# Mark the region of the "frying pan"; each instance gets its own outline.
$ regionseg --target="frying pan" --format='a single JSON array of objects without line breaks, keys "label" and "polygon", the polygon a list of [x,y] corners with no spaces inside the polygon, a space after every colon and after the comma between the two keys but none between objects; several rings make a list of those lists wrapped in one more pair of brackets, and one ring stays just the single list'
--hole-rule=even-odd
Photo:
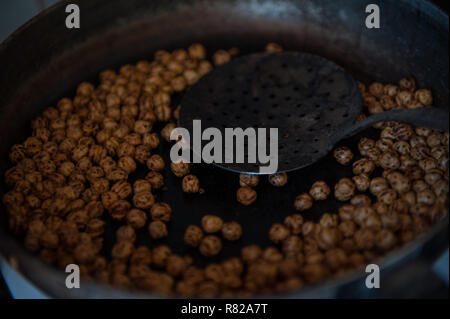
[{"label": "frying pan", "polygon": [[[309,52],[323,56],[341,65],[355,78],[367,82],[376,80],[385,83],[395,83],[402,77],[413,75],[419,86],[433,90],[435,105],[448,108],[448,16],[430,3],[417,0],[387,0],[378,2],[381,14],[381,29],[366,29],[364,22],[366,1],[286,0],[180,0],[158,1],[132,0],[125,1],[83,0],[77,2],[81,11],[81,29],[69,29],[65,27],[65,6],[70,2],[64,1],[53,6],[29,21],[0,45],[0,60],[2,64],[0,75],[0,169],[2,175],[10,166],[7,157],[9,148],[30,134],[29,123],[32,118],[64,96],[73,96],[77,83],[87,79],[96,84],[99,71],[144,59],[150,59],[155,50],[185,47],[194,42],[203,43],[210,52],[222,48],[238,47],[242,54],[261,51],[267,42],[278,42],[289,50]],[[180,192],[180,180],[165,172],[167,191],[156,194],[160,200],[170,203],[174,212],[169,227],[169,239],[161,242],[169,244],[176,253],[190,253],[201,266],[206,261],[183,245],[183,231],[188,224],[198,224],[205,213],[213,213],[222,217],[225,221],[238,220],[245,230],[242,239],[235,243],[225,245],[223,252],[214,261],[238,254],[241,246],[249,244],[269,245],[268,230],[272,223],[281,221],[294,212],[292,205],[295,195],[307,190],[314,180],[325,179],[331,186],[340,178],[351,174],[349,170],[338,166],[329,156],[307,169],[290,174],[290,182],[283,188],[273,188],[264,180],[258,188],[258,201],[250,207],[242,207],[235,200],[235,192],[238,186],[237,175],[212,166],[202,165],[192,167],[207,192],[201,196],[188,196]],[[2,206],[0,217],[0,252],[6,260],[11,261],[19,271],[50,296],[91,298],[158,297],[149,293],[135,293],[103,286],[94,282],[82,280],[80,289],[66,289],[64,272],[45,264],[24,249],[20,238],[12,236],[7,229],[6,215]],[[425,265],[448,246],[448,217],[413,242],[389,254],[380,261],[382,277],[415,261]],[[364,270],[356,270],[350,273],[282,296],[297,297],[368,296],[374,295],[364,288]],[[336,212],[339,204],[331,200],[326,203],[318,203],[304,219],[318,220],[324,211]],[[113,242],[113,234],[118,224],[108,220],[105,235],[105,252],[107,256]],[[154,245],[145,231],[137,234],[139,243]],[[170,145],[162,143],[160,152],[167,161]],[[355,136],[341,145],[354,145],[360,136]],[[0,187],[1,195],[7,190],[2,180]],[[366,130],[364,136],[374,136],[373,130]]]}]

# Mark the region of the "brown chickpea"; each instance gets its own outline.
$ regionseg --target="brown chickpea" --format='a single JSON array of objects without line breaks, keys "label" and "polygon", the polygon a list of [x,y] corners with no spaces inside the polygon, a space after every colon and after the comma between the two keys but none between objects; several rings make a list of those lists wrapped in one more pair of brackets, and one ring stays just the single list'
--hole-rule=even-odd
[{"label": "brown chickpea", "polygon": [[398,106],[403,108],[408,107],[411,105],[413,105],[414,97],[412,93],[412,92],[404,90],[403,90],[399,92],[398,93],[395,99]]},{"label": "brown chickpea", "polygon": [[184,178],[182,180],[182,188],[183,192],[188,193],[197,193],[200,191],[200,187],[199,180],[195,175],[191,174],[184,176]]},{"label": "brown chickpea", "polygon": [[353,216],[355,210],[355,206],[347,204],[340,207],[338,211],[338,214],[341,220],[350,220],[354,217]]},{"label": "brown chickpea", "polygon": [[343,237],[348,238],[352,237],[354,233],[356,230],[356,225],[353,221],[349,220],[345,220],[347,221],[342,221],[338,226],[339,229],[342,234]]},{"label": "brown chickpea", "polygon": [[284,224],[288,227],[292,234],[297,235],[301,233],[301,229],[303,222],[303,217],[299,214],[292,214],[294,215],[287,216],[284,220]]},{"label": "brown chickpea", "polygon": [[333,227],[337,227],[338,223],[338,215],[334,214],[324,213],[326,214],[323,214],[319,222],[319,225],[324,228]]},{"label": "brown chickpea", "polygon": [[168,236],[168,233],[167,228],[165,223],[159,220],[157,220],[149,223],[148,230],[149,228],[150,237],[155,240],[163,238]]},{"label": "brown chickpea", "polygon": [[184,236],[184,243],[189,246],[196,247],[198,246],[203,238],[203,232],[201,228],[197,226],[193,225],[189,225],[186,229]]},{"label": "brown chickpea", "polygon": [[375,214],[375,212],[373,208],[369,206],[359,206],[355,208],[353,212],[353,221],[357,224],[361,226],[365,225],[365,224],[367,220],[370,216]]},{"label": "brown chickpea", "polygon": [[387,151],[382,154],[381,155],[378,160],[379,165],[384,169],[398,169],[400,166],[400,160],[398,156],[395,152],[391,151]]},{"label": "brown chickpea", "polygon": [[282,224],[276,223],[271,226],[269,233],[269,236],[271,240],[275,243],[279,243],[283,241],[290,236],[290,230],[285,226]]},{"label": "brown chickpea", "polygon": [[116,193],[120,199],[124,199],[128,197],[131,193],[132,192],[132,188],[130,184],[124,180],[116,182],[111,188],[111,191]]},{"label": "brown chickpea", "polygon": [[182,161],[179,162],[172,162],[170,168],[171,166],[171,171],[173,172],[175,176],[180,177],[182,177],[190,173],[190,167],[189,163],[186,163]]},{"label": "brown chickpea", "polygon": [[168,257],[166,265],[166,272],[170,275],[176,277],[182,274],[186,268],[188,266],[187,265],[183,257],[175,255],[172,255]]},{"label": "brown chickpea", "polygon": [[260,247],[256,245],[248,245],[250,246],[246,246],[241,249],[241,255],[243,262],[249,264],[254,262],[259,259],[262,254],[262,251]]},{"label": "brown chickpea", "polygon": [[249,187],[245,186],[246,187],[241,187],[238,189],[236,194],[238,202],[246,206],[250,205],[255,202],[257,198],[257,194],[256,191]]},{"label": "brown chickpea", "polygon": [[151,207],[150,214],[153,220],[160,220],[165,222],[169,222],[172,213],[172,209],[171,206],[166,203],[160,202],[161,203],[156,203]]},{"label": "brown chickpea", "polygon": [[171,142],[171,135],[172,131],[176,129],[177,127],[178,126],[174,123],[169,123],[164,126],[164,127],[161,131],[161,135],[167,142]]},{"label": "brown chickpea", "polygon": [[215,65],[218,66],[226,63],[230,61],[231,60],[231,56],[230,55],[227,51],[223,50],[217,50],[213,55],[213,60]]},{"label": "brown chickpea", "polygon": [[280,187],[285,186],[288,181],[288,175],[285,173],[276,173],[278,174],[273,174],[269,175],[268,179],[270,184],[274,185],[272,186]]},{"label": "brown chickpea", "polygon": [[153,171],[157,171],[158,172],[163,170],[165,166],[165,165],[164,161],[160,155],[156,154],[154,154],[148,159],[146,163],[148,168]]},{"label": "brown chickpea", "polygon": [[145,179],[151,184],[151,188],[157,190],[155,189],[160,189],[164,184],[164,178],[162,174],[153,170],[146,175]]},{"label": "brown chickpea", "polygon": [[144,133],[142,137],[142,142],[143,144],[148,146],[152,149],[154,149],[158,147],[159,145],[159,138],[157,134],[155,133]]},{"label": "brown chickpea", "polygon": [[435,193],[431,190],[429,189],[425,189],[417,193],[416,198],[418,204],[432,205],[435,203],[436,197]]},{"label": "brown chickpea", "polygon": [[437,196],[442,196],[449,193],[449,183],[443,179],[442,179],[440,180],[439,180],[432,185],[432,188],[436,195]]},{"label": "brown chickpea", "polygon": [[216,255],[221,251],[222,247],[222,243],[219,237],[212,235],[208,235],[203,238],[199,246],[199,250],[202,255],[209,257],[215,256]]},{"label": "brown chickpea", "polygon": [[112,203],[108,209],[108,210],[110,214],[113,219],[120,220],[124,219],[127,213],[131,207],[131,205],[128,201],[122,200],[118,200],[113,203]]},{"label": "brown chickpea", "polygon": [[370,191],[373,195],[377,196],[380,192],[388,188],[389,187],[388,183],[386,179],[381,177],[377,177],[373,179],[372,179],[370,183]]},{"label": "brown chickpea", "polygon": [[133,203],[135,207],[142,209],[146,209],[150,208],[154,205],[155,201],[154,197],[152,193],[147,191],[143,191],[145,192],[134,193],[136,194],[133,197]]},{"label": "brown chickpea", "polygon": [[375,141],[371,139],[364,137],[362,138],[361,138],[358,144],[358,148],[361,155],[366,156],[367,151],[372,148],[375,147]]},{"label": "brown chickpea", "polygon": [[369,92],[376,97],[379,98],[383,95],[384,91],[384,85],[378,82],[373,82],[369,87]]},{"label": "brown chickpea", "polygon": [[169,121],[171,116],[171,111],[172,113],[170,106],[165,104],[161,104],[163,105],[159,105],[155,106],[154,111],[155,115],[157,120],[161,122],[165,122]]},{"label": "brown chickpea", "polygon": [[235,241],[239,239],[241,237],[242,233],[242,228],[240,224],[234,221],[230,221],[232,222],[227,222],[223,224],[222,231],[222,236],[227,240],[231,241]]},{"label": "brown chickpea", "polygon": [[354,196],[356,186],[355,185],[351,179],[347,178],[343,178],[338,181],[334,188],[334,197],[340,201],[347,201]]},{"label": "brown chickpea", "polygon": [[142,192],[151,192],[152,190],[151,184],[146,180],[142,180],[142,179],[140,180],[136,180],[133,185],[133,190],[135,194]]},{"label": "brown chickpea", "polygon": [[206,58],[206,51],[205,47],[201,44],[196,43],[191,45],[190,45],[188,49],[188,53],[191,58],[201,60]]},{"label": "brown chickpea", "polygon": [[133,208],[126,214],[126,219],[128,224],[133,227],[137,229],[144,227],[146,223],[147,217],[146,213],[142,210]]},{"label": "brown chickpea", "polygon": [[168,246],[164,245],[159,245],[161,246],[156,246],[152,251],[152,260],[154,265],[158,267],[165,267],[167,263],[168,258],[172,253],[171,249]]},{"label": "brown chickpea", "polygon": [[328,250],[334,248],[338,245],[340,241],[342,236],[338,228],[336,227],[331,227],[327,228],[322,228],[318,234],[317,239],[317,243],[320,248],[324,250]]},{"label": "brown chickpea", "polygon": [[295,200],[294,205],[295,209],[301,211],[307,210],[311,208],[313,204],[313,199],[309,194],[305,193],[298,195]]},{"label": "brown chickpea", "polygon": [[120,168],[128,174],[129,174],[135,171],[136,169],[136,163],[133,158],[129,156],[119,158],[117,164],[119,168]]},{"label": "brown chickpea", "polygon": [[312,185],[310,190],[309,193],[314,200],[325,200],[329,195],[331,191],[328,185],[323,181],[317,181]]},{"label": "brown chickpea", "polygon": [[391,230],[381,230],[376,234],[375,239],[377,247],[385,251],[392,249],[396,244],[397,243],[397,239]]},{"label": "brown chickpea", "polygon": [[245,187],[246,186],[251,187],[255,187],[258,185],[259,181],[259,177],[258,175],[250,174],[240,174],[239,179],[239,183],[241,187]]},{"label": "brown chickpea", "polygon": [[431,91],[428,89],[420,89],[415,92],[415,99],[425,106],[430,106],[433,104],[433,100]]},{"label": "brown chickpea", "polygon": [[373,231],[371,229],[367,228],[364,228],[357,230],[354,235],[354,238],[356,246],[359,250],[367,250],[372,249],[375,244],[375,235]]},{"label": "brown chickpea", "polygon": [[276,43],[270,42],[271,43],[267,43],[265,47],[265,51],[271,53],[278,52],[282,52],[283,50],[282,46]]},{"label": "brown chickpea", "polygon": [[364,174],[370,175],[373,171],[375,168],[375,163],[369,159],[363,158],[359,160],[354,162],[353,165],[353,174],[357,175]]},{"label": "brown chickpea", "polygon": [[333,155],[337,162],[342,165],[346,165],[350,164],[353,159],[354,156],[351,150],[347,147],[339,147],[334,150]]},{"label": "brown chickpea", "polygon": [[223,223],[222,219],[220,217],[212,215],[204,215],[202,218],[201,222],[203,230],[207,233],[214,233],[219,231],[222,229]]},{"label": "brown chickpea", "polygon": [[276,247],[270,246],[264,250],[262,254],[262,258],[266,261],[272,263],[277,263],[283,260],[283,255]]},{"label": "brown chickpea", "polygon": [[375,146],[382,152],[386,152],[390,150],[393,146],[394,142],[389,138],[380,138],[380,139],[376,141]]},{"label": "brown chickpea", "polygon": [[416,85],[415,80],[413,77],[408,77],[406,78],[402,78],[399,82],[399,87],[402,89],[406,90],[413,91],[416,89]]},{"label": "brown chickpea", "polygon": [[145,246],[140,246],[135,249],[132,254],[130,260],[130,264],[135,265],[148,265],[151,263],[152,259],[152,254],[149,248]]},{"label": "brown chickpea", "polygon": [[117,231],[116,232],[116,238],[117,242],[119,242],[125,240],[129,241],[133,243],[134,243],[136,239],[136,235],[135,231],[133,227],[129,225],[126,225],[119,227]]},{"label": "brown chickpea", "polygon": [[395,191],[395,190],[389,188],[379,192],[377,195],[377,200],[388,205],[392,205],[397,198],[397,194]]},{"label": "brown chickpea", "polygon": [[369,187],[370,183],[370,179],[368,175],[363,173],[364,174],[357,175],[352,178],[353,181],[357,190],[361,192],[362,192],[366,191]]},{"label": "brown chickpea", "polygon": [[122,260],[127,260],[130,256],[134,250],[134,246],[132,242],[125,240],[116,243],[112,249],[111,256],[114,258]]},{"label": "brown chickpea", "polygon": [[110,191],[111,192],[106,192],[102,194],[101,199],[103,206],[107,209],[109,209],[113,203],[119,200],[119,196],[114,192]]}]

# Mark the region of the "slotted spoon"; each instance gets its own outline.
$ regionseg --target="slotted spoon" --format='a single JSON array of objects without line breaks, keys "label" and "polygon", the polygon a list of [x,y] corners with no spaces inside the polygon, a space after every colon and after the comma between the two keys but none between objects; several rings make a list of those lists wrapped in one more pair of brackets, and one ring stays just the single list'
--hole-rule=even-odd
[{"label": "slotted spoon", "polygon": [[[382,112],[355,123],[362,110],[362,99],[359,88],[351,76],[340,66],[320,56],[298,52],[284,52],[280,53],[258,53],[237,58],[211,72],[199,80],[182,98],[179,125],[192,132],[193,120],[200,119],[202,128],[214,127],[219,129],[225,137],[224,128],[278,128],[278,172],[292,171],[312,164],[329,153],[338,142],[359,132],[380,121],[397,121],[419,126],[448,131],[448,110],[432,107],[421,108],[412,110],[394,110]],[[213,163],[225,169],[243,173],[260,173],[259,167],[265,163],[222,163]]]}]

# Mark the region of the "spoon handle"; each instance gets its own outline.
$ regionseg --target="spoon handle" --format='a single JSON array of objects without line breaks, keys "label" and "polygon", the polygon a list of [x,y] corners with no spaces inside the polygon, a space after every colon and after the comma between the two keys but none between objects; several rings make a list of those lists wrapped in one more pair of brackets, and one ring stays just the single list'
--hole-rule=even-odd
[{"label": "spoon handle", "polygon": [[394,110],[391,110],[379,113],[366,118],[356,123],[338,135],[337,141],[347,138],[356,134],[376,123],[384,121],[394,121],[401,122],[421,127],[425,127],[442,131],[449,131],[449,110],[435,107],[424,107],[426,108]]}]

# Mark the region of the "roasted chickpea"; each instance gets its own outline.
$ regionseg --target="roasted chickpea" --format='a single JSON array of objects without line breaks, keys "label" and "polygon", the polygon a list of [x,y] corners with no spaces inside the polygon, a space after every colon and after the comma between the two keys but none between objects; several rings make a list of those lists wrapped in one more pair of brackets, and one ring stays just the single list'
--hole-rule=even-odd
[{"label": "roasted chickpea", "polygon": [[167,263],[168,258],[172,253],[171,249],[167,246],[165,245],[161,245],[156,247],[152,250],[152,258],[153,264],[154,264],[158,267],[164,267]]},{"label": "roasted chickpea", "polygon": [[276,43],[270,42],[271,43],[267,43],[265,47],[265,51],[271,53],[278,52],[282,52],[283,50],[282,46]]},{"label": "roasted chickpea", "polygon": [[288,227],[292,234],[297,235],[301,233],[301,229],[303,222],[303,217],[299,214],[292,214],[294,215],[287,216],[284,221],[284,224]]},{"label": "roasted chickpea", "polygon": [[398,156],[395,152],[391,151],[388,151],[384,153],[379,157],[378,162],[383,169],[398,169],[400,166],[400,160]]},{"label": "roasted chickpea", "polygon": [[350,199],[350,198],[354,196],[356,186],[355,185],[351,179],[347,178],[343,178],[338,181],[334,188],[334,195],[338,200],[342,201],[346,201]]},{"label": "roasted chickpea", "polygon": [[150,213],[153,220],[160,220],[165,222],[169,221],[172,213],[172,208],[166,203],[161,202],[159,203],[155,203],[151,208]]},{"label": "roasted chickpea", "polygon": [[151,184],[151,188],[157,190],[155,189],[160,189],[164,184],[164,178],[162,174],[153,170],[146,175],[145,179]]},{"label": "roasted chickpea", "polygon": [[351,150],[347,147],[339,147],[334,150],[333,155],[337,162],[342,165],[346,165],[350,164],[353,159],[354,156]]},{"label": "roasted chickpea", "polygon": [[274,185],[272,186],[280,187],[284,186],[288,181],[288,175],[285,173],[276,173],[278,174],[273,174],[269,175],[268,179],[270,184]]},{"label": "roasted chickpea", "polygon": [[136,193],[133,197],[133,204],[138,208],[142,209],[146,209],[150,208],[154,205],[155,201],[154,197],[152,193],[147,191],[148,192],[144,192]]},{"label": "roasted chickpea", "polygon": [[237,197],[237,201],[242,204],[246,206],[250,205],[257,200],[257,193],[251,188],[246,186],[244,187],[240,187],[237,191],[236,195]]},{"label": "roasted chickpea", "polygon": [[131,255],[134,249],[134,246],[132,242],[125,240],[116,243],[113,248],[111,254],[113,258],[115,258],[123,260],[127,260]]},{"label": "roasted chickpea", "polygon": [[165,223],[159,220],[151,221],[148,227],[150,235],[151,238],[155,240],[163,238],[168,236],[168,233],[167,228]]},{"label": "roasted chickpea", "polygon": [[316,181],[312,186],[309,192],[310,195],[316,200],[325,200],[329,195],[331,191],[328,185],[323,181]]},{"label": "roasted chickpea", "polygon": [[184,176],[184,177],[182,181],[182,186],[183,192],[188,193],[197,193],[200,191],[200,187],[199,180],[195,175],[191,174]]},{"label": "roasted chickpea", "polygon": [[368,150],[373,148],[374,146],[375,148],[375,141],[371,139],[364,137],[362,138],[361,138],[358,144],[358,148],[361,155],[366,156]]},{"label": "roasted chickpea", "polygon": [[241,237],[242,233],[242,228],[240,224],[234,221],[230,221],[232,222],[227,222],[223,224],[222,231],[222,236],[227,240],[231,241],[235,241],[239,239]]},{"label": "roasted chickpea", "polygon": [[135,194],[143,192],[151,192],[152,190],[152,185],[146,180],[136,180],[133,185],[133,190]]},{"label": "roasted chickpea", "polygon": [[186,163],[182,161],[176,163],[174,162],[171,163],[171,170],[174,174],[174,175],[178,177],[182,177],[190,173],[190,167],[189,163]]},{"label": "roasted chickpea", "polygon": [[245,187],[246,186],[251,187],[255,187],[258,185],[259,181],[259,177],[258,175],[250,174],[240,174],[239,179],[239,183],[241,187]]},{"label": "roasted chickpea", "polygon": [[356,175],[365,174],[370,175],[373,171],[375,168],[375,163],[369,159],[363,158],[359,160],[354,162],[353,165],[353,173]]},{"label": "roasted chickpea", "polygon": [[111,191],[116,193],[120,199],[124,199],[128,197],[131,193],[132,192],[132,188],[130,184],[124,180],[116,182],[111,188]]},{"label": "roasted chickpea", "polygon": [[357,190],[361,192],[362,192],[366,191],[369,187],[370,183],[370,179],[368,175],[363,173],[364,174],[357,175],[352,178],[353,181]]},{"label": "roasted chickpea", "polygon": [[387,180],[381,177],[377,177],[373,179],[372,179],[370,183],[370,191],[373,195],[377,196],[380,192],[388,188],[389,188],[389,186]]},{"label": "roasted chickpea", "polygon": [[262,254],[262,251],[260,247],[256,245],[248,245],[250,246],[246,246],[241,249],[241,256],[244,263],[250,264],[259,259]]},{"label": "roasted chickpea", "polygon": [[184,236],[184,240],[185,244],[193,247],[197,247],[200,243],[203,237],[203,232],[201,228],[197,226],[193,225],[189,225],[186,229]]},{"label": "roasted chickpea", "polygon": [[127,213],[126,217],[127,223],[131,226],[138,229],[144,227],[147,219],[147,215],[146,214],[143,210],[137,209],[132,209]]},{"label": "roasted chickpea", "polygon": [[214,64],[217,66],[224,64],[230,61],[231,60],[231,56],[228,51],[223,50],[219,50],[214,53],[213,58]]},{"label": "roasted chickpea", "polygon": [[207,233],[214,233],[219,231],[222,229],[223,223],[222,219],[220,217],[212,215],[206,215],[202,217],[202,222],[201,220],[203,230]]},{"label": "roasted chickpea", "polygon": [[202,255],[209,257],[215,256],[216,255],[221,251],[222,247],[222,243],[219,237],[212,235],[208,235],[203,238],[199,246],[199,250]]},{"label": "roasted chickpea", "polygon": [[271,226],[269,233],[269,236],[271,240],[275,243],[279,243],[285,240],[290,234],[290,230],[285,226],[281,224],[277,223],[276,223]]},{"label": "roasted chickpea", "polygon": [[146,163],[148,168],[153,171],[157,171],[158,172],[163,170],[165,166],[165,163],[161,156],[157,154],[154,154],[148,159]]}]

